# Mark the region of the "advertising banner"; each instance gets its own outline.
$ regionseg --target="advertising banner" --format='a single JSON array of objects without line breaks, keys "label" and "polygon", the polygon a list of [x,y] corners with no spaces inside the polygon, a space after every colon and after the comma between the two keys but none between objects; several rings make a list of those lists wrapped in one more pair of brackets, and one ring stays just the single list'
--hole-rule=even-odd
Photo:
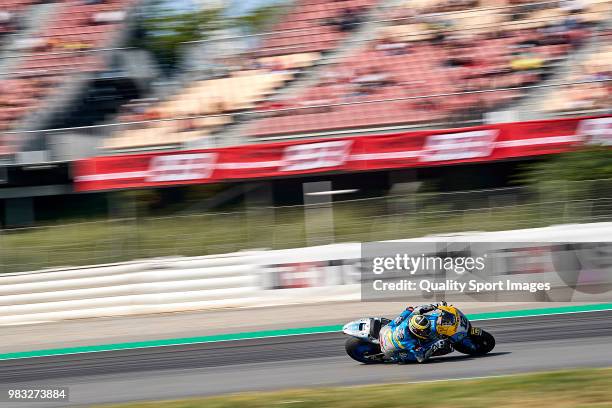
[{"label": "advertising banner", "polygon": [[124,155],[88,158],[75,162],[75,187],[77,191],[92,191],[186,184],[200,184],[224,181],[341,171],[345,172],[433,166],[453,164],[485,162],[560,153],[585,144],[612,144],[612,116],[603,116],[507,123],[457,129],[432,130],[368,136],[357,136],[319,140],[305,140],[240,146],[205,150]]}]

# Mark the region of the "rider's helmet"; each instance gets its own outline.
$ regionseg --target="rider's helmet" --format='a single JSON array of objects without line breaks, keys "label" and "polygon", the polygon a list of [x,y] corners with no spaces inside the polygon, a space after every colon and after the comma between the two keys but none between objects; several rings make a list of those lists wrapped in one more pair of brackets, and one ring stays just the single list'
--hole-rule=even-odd
[{"label": "rider's helmet", "polygon": [[425,340],[431,338],[432,326],[430,320],[426,316],[422,315],[415,315],[410,318],[408,326],[410,333],[411,333],[418,338]]}]

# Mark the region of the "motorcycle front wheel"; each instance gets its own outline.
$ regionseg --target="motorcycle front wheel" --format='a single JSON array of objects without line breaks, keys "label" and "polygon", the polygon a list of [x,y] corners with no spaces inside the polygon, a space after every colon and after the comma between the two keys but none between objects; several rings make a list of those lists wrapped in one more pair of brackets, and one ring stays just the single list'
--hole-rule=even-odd
[{"label": "motorcycle front wheel", "polygon": [[359,362],[366,364],[372,364],[382,362],[373,356],[379,355],[381,353],[380,346],[354,337],[350,337],[345,344],[345,348],[348,355],[353,359]]}]

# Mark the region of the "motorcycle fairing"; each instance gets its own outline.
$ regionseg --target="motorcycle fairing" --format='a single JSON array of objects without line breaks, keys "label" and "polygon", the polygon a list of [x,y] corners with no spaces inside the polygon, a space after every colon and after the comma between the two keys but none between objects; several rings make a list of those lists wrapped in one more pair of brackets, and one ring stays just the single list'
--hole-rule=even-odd
[{"label": "motorcycle fairing", "polygon": [[439,335],[443,335],[448,337],[452,337],[458,334],[462,334],[468,331],[470,326],[466,317],[454,306],[441,306],[438,307],[438,313],[436,329]]}]

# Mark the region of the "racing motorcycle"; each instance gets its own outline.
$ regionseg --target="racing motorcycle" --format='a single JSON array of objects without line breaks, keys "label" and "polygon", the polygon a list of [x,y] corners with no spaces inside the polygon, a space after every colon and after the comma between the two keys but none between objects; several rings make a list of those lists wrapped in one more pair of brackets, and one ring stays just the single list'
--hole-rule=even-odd
[{"label": "racing motorcycle", "polygon": [[[480,328],[474,327],[464,314],[457,308],[451,305],[438,305],[437,310],[425,315],[431,322],[440,338],[448,338],[456,351],[473,356],[480,356],[489,353],[495,346],[495,339],[491,334]],[[350,336],[347,340],[345,346],[347,354],[356,361],[367,364],[391,362],[381,351],[379,337],[382,328],[392,321],[386,318],[378,317],[360,319],[347,323],[343,328],[343,333]],[[458,340],[468,335],[476,347],[476,351],[466,347]]]}]

